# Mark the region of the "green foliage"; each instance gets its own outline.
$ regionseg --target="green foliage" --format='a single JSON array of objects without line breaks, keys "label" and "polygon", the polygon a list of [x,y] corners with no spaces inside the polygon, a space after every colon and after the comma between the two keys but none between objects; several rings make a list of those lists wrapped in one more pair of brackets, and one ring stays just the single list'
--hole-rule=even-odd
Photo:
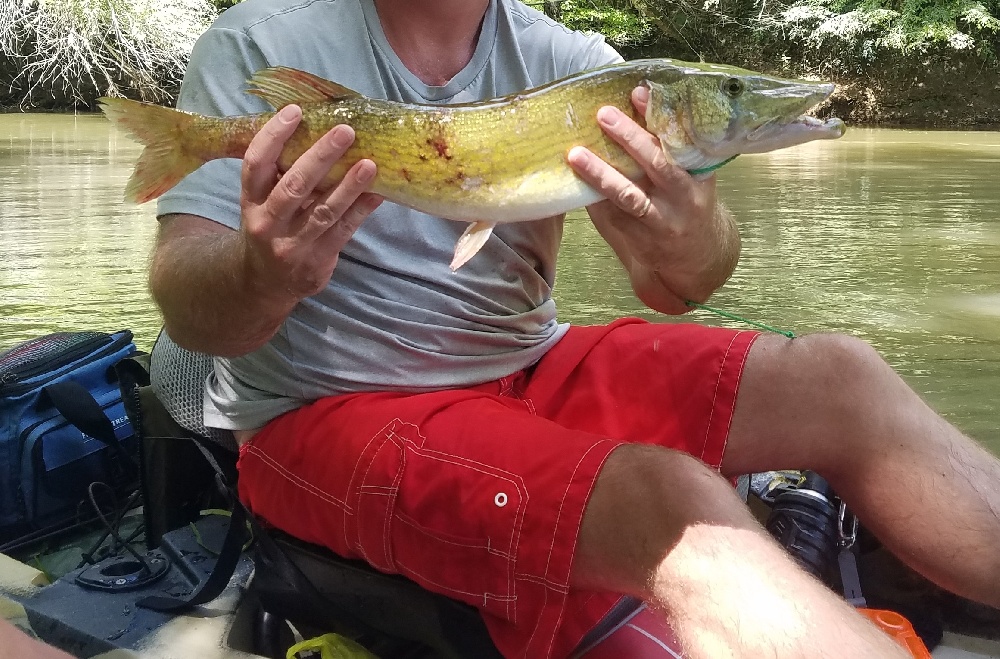
[{"label": "green foliage", "polygon": [[546,3],[542,0],[528,0],[526,4],[545,11],[571,29],[602,34],[610,44],[622,51],[629,51],[655,41],[658,35],[655,25],[640,14],[628,0],[550,0]]},{"label": "green foliage", "polygon": [[1000,0],[632,0],[636,8],[657,24],[674,56],[734,62],[754,67],[805,72],[849,73],[863,76],[876,61],[902,57],[909,58],[930,54],[945,56],[972,55],[983,61],[996,62],[1000,44]]},{"label": "green foliage", "polygon": [[936,49],[947,51],[976,51],[990,58],[996,57],[996,43],[1000,33],[996,1],[986,3],[975,0],[800,0],[758,27],[766,32],[785,31],[814,49],[834,47],[849,48],[863,60],[872,60],[881,53],[893,52],[905,55],[916,55]]},{"label": "green foliage", "polygon": [[603,35],[613,45],[619,48],[634,46],[650,41],[654,37],[655,26],[637,13],[630,3],[626,2],[587,0],[563,0],[561,7],[561,21],[572,29],[597,32]]},{"label": "green foliage", "polygon": [[[1000,47],[1000,0],[527,0],[532,5],[574,29],[598,32],[627,57],[664,56],[741,64],[753,68],[799,74],[867,76],[892,60],[912,63],[918,70],[925,55],[996,64]],[[243,0],[0,0],[0,82],[20,105],[91,105],[98,94],[121,94],[159,101],[168,100],[176,91],[194,41],[217,14]]]}]

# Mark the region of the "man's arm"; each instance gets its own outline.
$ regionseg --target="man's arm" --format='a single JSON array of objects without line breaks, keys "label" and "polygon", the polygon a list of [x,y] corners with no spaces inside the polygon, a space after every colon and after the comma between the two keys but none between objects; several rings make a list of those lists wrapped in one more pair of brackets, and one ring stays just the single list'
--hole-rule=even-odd
[{"label": "man's arm", "polygon": [[318,185],[355,139],[351,127],[337,125],[281,175],[276,163],[283,147],[302,117],[297,106],[288,106],[270,120],[252,141],[242,164],[241,228],[237,232],[204,218],[188,215],[171,215],[163,219],[150,269],[150,291],[162,311],[167,332],[182,347],[219,356],[239,356],[260,347],[273,336],[297,302],[324,289],[337,263],[339,252],[364,220],[381,202],[381,197],[367,192],[377,168],[370,160],[359,161],[336,187],[320,192]]},{"label": "man's arm", "polygon": [[[737,265],[740,249],[740,238],[731,214],[717,202],[714,176],[697,181],[669,160],[661,147],[658,139],[614,107],[601,108],[598,119],[605,131],[625,148],[647,173],[645,180],[635,184],[581,146],[570,150],[568,161],[581,177],[606,196],[607,200],[589,206],[588,211],[597,229],[614,250],[626,268],[634,291],[644,304],[663,313],[680,314],[690,310],[685,301],[704,301],[728,280]],[[641,115],[645,113],[648,91],[639,87],[633,94],[633,101]]]},{"label": "man's arm", "polygon": [[263,296],[253,295],[255,283],[243,265],[238,232],[208,219],[191,215],[170,215],[162,218],[150,271],[150,287],[154,298],[162,312],[166,331],[178,344],[196,351],[225,356],[238,355],[254,349],[270,338],[288,311],[279,304],[275,309],[265,309]]},{"label": "man's arm", "polygon": [[72,659],[72,656],[52,646],[33,638],[5,619],[0,618],[0,653],[0,657],[8,657],[42,659]]}]

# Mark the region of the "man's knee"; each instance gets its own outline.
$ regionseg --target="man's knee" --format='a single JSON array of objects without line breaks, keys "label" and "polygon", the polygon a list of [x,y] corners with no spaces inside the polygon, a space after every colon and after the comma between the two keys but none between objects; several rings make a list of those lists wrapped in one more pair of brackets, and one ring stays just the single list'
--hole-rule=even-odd
[{"label": "man's knee", "polygon": [[741,382],[723,466],[725,474],[733,474],[782,468],[822,470],[842,466],[844,460],[853,456],[860,459],[877,445],[877,438],[891,435],[887,430],[919,400],[869,344],[850,336],[834,334],[816,334],[793,339],[767,335],[760,337],[749,354]]},{"label": "man's knee", "polygon": [[597,480],[583,519],[573,569],[574,586],[610,589],[643,597],[651,573],[688,528],[697,524],[720,524],[739,527],[753,527],[757,525],[729,482],[701,461],[687,454],[655,446],[631,444],[621,447],[612,453]]},{"label": "man's knee", "polygon": [[893,376],[892,370],[874,348],[862,340],[844,334],[813,334],[789,340],[781,337],[761,337],[751,351],[748,367],[748,374],[758,371],[770,380],[767,385],[778,388],[784,383],[791,383],[803,391],[819,391],[839,397],[853,397],[859,387],[871,386]]},{"label": "man's knee", "polygon": [[850,382],[857,383],[884,378],[891,373],[891,369],[875,349],[863,340],[845,334],[818,334],[805,338],[819,355],[821,363],[829,375]]}]

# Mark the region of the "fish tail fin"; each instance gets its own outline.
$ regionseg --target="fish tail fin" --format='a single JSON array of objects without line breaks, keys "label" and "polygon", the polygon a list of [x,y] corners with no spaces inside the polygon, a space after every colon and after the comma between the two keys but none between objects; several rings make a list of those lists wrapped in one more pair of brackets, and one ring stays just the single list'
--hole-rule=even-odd
[{"label": "fish tail fin", "polygon": [[127,99],[106,97],[98,100],[102,110],[111,122],[128,133],[145,147],[126,186],[125,199],[137,203],[143,203],[156,198],[177,184],[180,180],[203,164],[205,159],[189,152],[183,147],[187,142],[186,135],[197,115],[157,105]]}]

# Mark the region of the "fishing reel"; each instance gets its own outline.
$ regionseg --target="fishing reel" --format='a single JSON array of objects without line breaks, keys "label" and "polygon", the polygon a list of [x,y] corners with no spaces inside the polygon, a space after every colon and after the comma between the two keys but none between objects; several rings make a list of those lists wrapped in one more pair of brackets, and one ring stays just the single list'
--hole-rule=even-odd
[{"label": "fishing reel", "polygon": [[839,550],[852,548],[857,538],[857,520],[836,496],[827,481],[815,472],[780,471],[755,474],[751,477],[750,490],[771,509],[764,526],[806,570],[824,582],[830,583]]},{"label": "fishing reel", "polygon": [[[927,647],[934,647],[941,639],[942,630],[938,620],[928,620],[917,612],[907,611],[906,617],[894,609],[870,608],[862,590],[858,562],[859,522],[836,495],[829,483],[817,473],[808,471],[779,471],[755,474],[750,477],[749,491],[770,508],[764,526],[803,568],[834,590],[842,593],[845,600],[901,644],[916,658],[930,658]],[[917,630],[911,622],[915,612],[920,619]]]}]

